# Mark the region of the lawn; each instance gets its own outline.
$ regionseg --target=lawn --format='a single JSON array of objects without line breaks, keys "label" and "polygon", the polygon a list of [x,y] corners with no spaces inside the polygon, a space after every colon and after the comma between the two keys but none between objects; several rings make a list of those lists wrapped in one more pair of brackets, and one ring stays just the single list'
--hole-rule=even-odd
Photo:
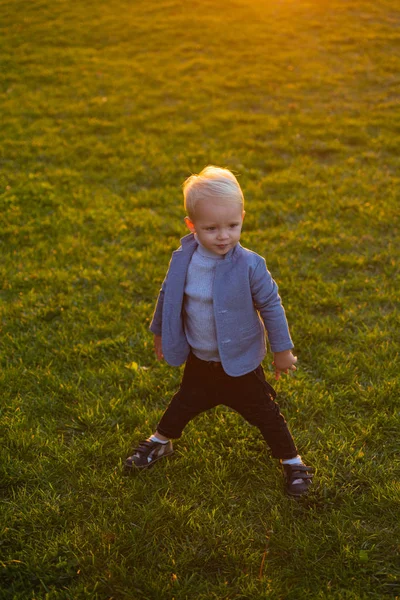
[{"label": "lawn", "polygon": [[[399,526],[399,329],[400,3],[396,0],[189,0],[80,0],[0,0],[0,252],[0,383],[0,598],[6,600],[215,600],[392,599],[400,597]],[[175,455],[146,473],[123,477],[122,464],[134,444],[149,435],[179,383],[182,370],[155,361],[148,325],[169,258],[185,232],[181,181],[209,163],[228,167],[237,174],[247,201],[242,244],[262,254],[279,285],[299,360],[297,375],[276,382],[277,397],[305,461],[317,467],[314,489],[298,502],[284,496],[280,467],[270,456],[259,433],[223,406],[192,421],[175,447]],[[270,353],[263,364],[273,384]]]}]

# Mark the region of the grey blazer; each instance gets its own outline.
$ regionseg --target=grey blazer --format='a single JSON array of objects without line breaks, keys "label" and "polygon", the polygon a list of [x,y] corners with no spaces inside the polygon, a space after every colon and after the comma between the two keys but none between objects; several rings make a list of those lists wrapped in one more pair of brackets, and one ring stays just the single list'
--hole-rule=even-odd
[{"label": "grey blazer", "polygon": [[[224,370],[229,376],[241,376],[257,368],[265,356],[266,352],[265,329],[273,352],[288,350],[293,348],[284,309],[282,305],[277,286],[266,267],[265,260],[256,253],[244,248],[239,243],[228,252],[225,258],[217,263],[214,285],[214,299],[213,303],[219,353]],[[156,335],[162,335],[162,348],[165,359],[171,366],[179,366],[185,362],[190,350],[184,331],[183,318],[183,305],[186,274],[193,253],[198,245],[193,233],[182,238],[180,248],[173,252],[168,271],[159,294],[150,329]]]}]

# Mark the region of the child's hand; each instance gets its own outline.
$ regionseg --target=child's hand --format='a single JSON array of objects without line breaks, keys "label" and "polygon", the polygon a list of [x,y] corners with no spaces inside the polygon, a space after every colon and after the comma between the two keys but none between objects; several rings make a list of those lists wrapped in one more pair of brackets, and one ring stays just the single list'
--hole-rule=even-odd
[{"label": "child's hand", "polygon": [[157,359],[157,360],[161,360],[164,358],[162,350],[162,337],[160,336],[154,335],[154,348]]},{"label": "child's hand", "polygon": [[278,380],[283,372],[284,373],[287,374],[289,370],[296,371],[295,363],[297,362],[297,357],[294,356],[290,350],[280,352],[275,352],[273,364],[275,368],[275,379]]}]

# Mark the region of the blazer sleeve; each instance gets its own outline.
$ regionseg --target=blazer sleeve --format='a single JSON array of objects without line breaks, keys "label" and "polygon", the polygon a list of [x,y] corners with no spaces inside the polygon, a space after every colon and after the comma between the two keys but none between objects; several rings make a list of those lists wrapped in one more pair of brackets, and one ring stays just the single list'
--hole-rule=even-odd
[{"label": "blazer sleeve", "polygon": [[160,336],[162,335],[162,319],[164,299],[165,292],[167,284],[168,277],[175,252],[178,252],[182,250],[182,246],[180,246],[178,250],[174,252],[171,258],[167,271],[158,296],[156,304],[151,323],[149,328],[155,335]]},{"label": "blazer sleeve", "polygon": [[267,268],[264,258],[260,257],[260,259],[252,274],[250,282],[253,300],[255,307],[259,312],[264,323],[272,352],[278,352],[288,350],[294,347],[292,342],[284,309],[278,291],[278,287]]},{"label": "blazer sleeve", "polygon": [[165,278],[161,287],[156,304],[151,323],[149,328],[155,335],[160,336],[162,335],[162,316],[164,299],[164,295],[166,284],[166,278]]}]

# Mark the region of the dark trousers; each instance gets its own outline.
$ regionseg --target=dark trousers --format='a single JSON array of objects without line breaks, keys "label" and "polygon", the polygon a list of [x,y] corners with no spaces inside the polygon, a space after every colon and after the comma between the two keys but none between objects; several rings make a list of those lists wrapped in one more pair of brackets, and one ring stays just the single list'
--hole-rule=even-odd
[{"label": "dark trousers", "polygon": [[180,388],[174,396],[163,415],[157,428],[159,433],[169,438],[179,438],[188,422],[199,414],[220,404],[226,405],[241,414],[249,423],[258,427],[271,451],[273,458],[286,459],[294,458],[297,454],[297,450],[285,420],[281,413],[278,405],[274,400],[276,396],[275,390],[266,382],[263,369],[261,365],[251,372],[242,376],[236,377],[229,376],[223,369],[220,363],[202,361],[191,353],[186,363]]}]

